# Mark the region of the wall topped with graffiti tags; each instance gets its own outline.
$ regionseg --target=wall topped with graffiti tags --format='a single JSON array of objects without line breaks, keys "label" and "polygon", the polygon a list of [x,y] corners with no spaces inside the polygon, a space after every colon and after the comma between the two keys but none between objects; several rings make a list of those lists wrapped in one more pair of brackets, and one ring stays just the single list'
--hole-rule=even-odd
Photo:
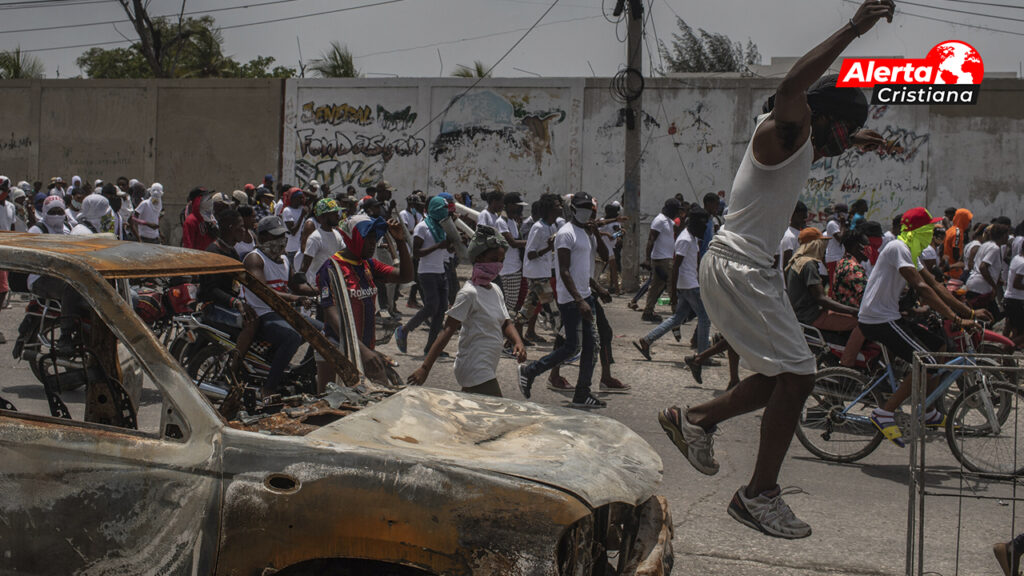
[{"label": "wall topped with graffiti tags", "polygon": [[474,197],[487,190],[519,191],[534,197],[545,191],[563,192],[571,188],[571,176],[578,163],[579,123],[581,119],[583,81],[490,81],[467,92],[473,81],[457,79],[358,80],[292,80],[286,86],[283,169],[284,180],[303,185],[314,179],[338,192],[351,186],[359,191],[384,179],[401,191],[421,189],[429,194],[470,192]]}]

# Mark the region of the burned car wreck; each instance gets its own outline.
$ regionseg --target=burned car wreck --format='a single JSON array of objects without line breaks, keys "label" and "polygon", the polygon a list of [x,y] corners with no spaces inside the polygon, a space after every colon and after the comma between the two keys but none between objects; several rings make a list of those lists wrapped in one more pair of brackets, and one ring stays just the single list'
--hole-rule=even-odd
[{"label": "burned car wreck", "polygon": [[[211,254],[96,237],[75,238],[1,233],[0,269],[54,276],[75,288],[92,308],[91,335],[78,360],[99,366],[80,389],[68,392],[53,386],[0,385],[0,574],[210,574],[247,576],[324,574],[581,576],[615,574],[668,575],[672,566],[672,525],[665,499],[655,493],[662,477],[660,457],[638,435],[614,420],[571,410],[430,388],[396,388],[366,381],[351,341],[333,346],[292,308],[244,271],[239,262]],[[127,302],[127,281],[137,278],[231,273],[297,328],[311,346],[337,368],[338,380],[325,394],[289,399],[275,413],[222,415]],[[53,393],[66,410],[54,412]]]}]

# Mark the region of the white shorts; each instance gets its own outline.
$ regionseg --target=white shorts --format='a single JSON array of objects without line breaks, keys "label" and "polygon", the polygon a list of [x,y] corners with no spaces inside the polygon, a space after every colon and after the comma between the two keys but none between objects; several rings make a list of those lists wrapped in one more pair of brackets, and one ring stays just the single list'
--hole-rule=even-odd
[{"label": "white shorts", "polygon": [[713,242],[700,263],[699,280],[702,298],[709,317],[733,349],[739,354],[742,364],[751,371],[767,376],[773,376],[784,373],[807,375],[816,373],[816,361],[808,346],[785,290],[782,275],[776,268],[764,268],[719,244]]}]

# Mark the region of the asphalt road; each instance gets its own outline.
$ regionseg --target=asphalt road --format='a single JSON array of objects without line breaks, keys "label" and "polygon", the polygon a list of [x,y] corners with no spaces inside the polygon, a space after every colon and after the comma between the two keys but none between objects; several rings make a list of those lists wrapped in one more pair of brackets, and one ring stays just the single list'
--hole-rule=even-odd
[{"label": "asphalt road", "polygon": [[[791,541],[767,537],[737,523],[725,513],[734,491],[747,481],[756,455],[761,414],[745,415],[723,425],[714,447],[722,470],[712,478],[693,470],[661,430],[656,418],[658,410],[668,405],[700,404],[726,388],[727,367],[705,368],[704,386],[696,385],[681,359],[691,352],[687,344],[693,325],[683,326],[683,343],[676,343],[670,334],[655,344],[653,361],[645,361],[630,343],[653,327],[625,307],[626,298],[617,298],[607,309],[615,334],[613,374],[634,387],[628,394],[603,395],[610,406],[595,412],[622,421],[648,441],[662,457],[665,472],[661,492],[668,498],[675,525],[676,575],[718,575],[903,574],[905,563],[908,493],[908,452],[888,443],[857,464],[841,465],[819,461],[794,440],[780,479],[782,486],[797,486],[805,492],[785,499],[799,516],[814,527],[811,538]],[[1015,512],[1017,526],[1024,527],[1024,506],[1016,513],[1011,486],[990,481],[962,478],[942,435],[937,433],[928,443],[929,489],[947,494],[926,499],[926,572],[933,574],[1000,574],[991,551],[992,543],[1013,537]],[[9,353],[24,304],[17,302],[0,313],[0,329],[11,341],[0,346],[0,395],[16,404],[42,401],[41,389],[24,364],[14,364]],[[519,398],[514,359],[501,359],[498,377],[506,397]],[[434,367],[427,385],[456,390],[451,360],[442,360]],[[550,405],[566,404],[570,397],[547,389],[540,378],[535,385],[533,401]],[[392,342],[381,348],[400,362],[399,372],[406,376],[420,364],[421,357],[399,353]],[[421,351],[428,334],[420,329],[410,336],[410,351]],[[144,396],[143,424],[155,417],[156,398]],[[577,370],[571,365],[562,374],[574,383]],[[545,350],[528,348],[530,359],[538,358]],[[981,500],[969,497],[974,494],[1006,499]],[[448,350],[454,354],[457,344],[453,339]]]}]

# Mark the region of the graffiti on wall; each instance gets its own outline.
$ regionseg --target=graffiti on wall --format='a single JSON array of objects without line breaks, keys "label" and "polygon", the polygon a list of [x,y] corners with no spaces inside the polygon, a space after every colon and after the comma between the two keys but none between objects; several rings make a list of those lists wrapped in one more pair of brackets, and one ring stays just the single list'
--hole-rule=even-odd
[{"label": "graffiti on wall", "polygon": [[32,141],[31,137],[25,136],[19,137],[12,132],[9,138],[0,138],[0,151],[11,151],[30,148],[32,147]]},{"label": "graffiti on wall", "polygon": [[483,190],[488,188],[501,186],[503,180],[495,173],[493,161],[514,165],[527,161],[534,176],[543,176],[546,165],[557,157],[555,145],[555,127],[564,122],[568,116],[565,110],[557,106],[532,106],[530,94],[520,95],[500,94],[492,90],[482,90],[457,97],[449,102],[438,132],[430,147],[431,158],[441,169],[441,173],[432,179],[432,186],[443,189],[452,184]]},{"label": "graffiti on wall", "polygon": [[851,203],[863,197],[869,204],[868,218],[882,222],[883,226],[895,215],[915,206],[924,205],[927,188],[927,165],[929,133],[920,127],[918,121],[908,107],[898,108],[874,105],[869,112],[867,127],[880,133],[886,144],[875,151],[865,151],[853,148],[836,157],[819,159],[814,164],[800,199],[809,207],[809,223],[820,223],[827,219],[824,209],[833,202]]},{"label": "graffiti on wall", "polygon": [[418,156],[427,148],[427,141],[408,132],[419,117],[411,105],[400,108],[390,107],[383,104],[354,104],[350,102],[319,102],[311,100],[301,106],[301,112],[294,128],[296,143],[295,177],[302,186],[314,179],[336,190],[348,186],[368,187],[383,179],[386,168],[393,160]]}]

